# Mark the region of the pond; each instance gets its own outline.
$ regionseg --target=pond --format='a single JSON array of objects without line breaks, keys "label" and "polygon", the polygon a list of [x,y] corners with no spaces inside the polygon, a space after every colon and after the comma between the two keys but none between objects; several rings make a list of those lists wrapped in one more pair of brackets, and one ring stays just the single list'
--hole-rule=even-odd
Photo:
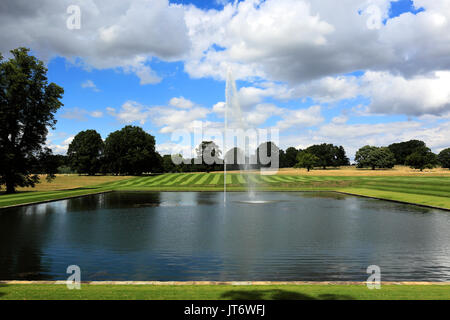
[{"label": "pond", "polygon": [[307,192],[270,192],[257,194],[257,203],[247,203],[247,193],[229,193],[226,209],[223,204],[223,192],[114,192],[42,204],[0,210],[0,280],[67,280],[66,268],[70,265],[78,265],[81,269],[82,281],[105,280],[146,280],[175,281],[200,280],[223,281],[246,280],[287,281],[365,281],[369,275],[365,272],[369,265],[378,265],[381,269],[382,281],[450,281],[450,216],[448,212],[409,205],[331,193]]}]

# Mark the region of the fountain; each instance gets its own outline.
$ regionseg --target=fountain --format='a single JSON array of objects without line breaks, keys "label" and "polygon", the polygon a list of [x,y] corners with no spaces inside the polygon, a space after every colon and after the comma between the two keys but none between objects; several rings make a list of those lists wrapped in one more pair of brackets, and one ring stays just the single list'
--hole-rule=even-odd
[{"label": "fountain", "polygon": [[[226,135],[230,124],[232,129],[240,129],[243,134],[246,130],[250,129],[248,124],[244,123],[235,81],[232,72],[231,68],[229,68],[227,74],[226,88],[225,93],[226,97],[225,110],[225,124],[224,151],[226,147]],[[249,201],[244,201],[247,203],[253,203],[258,204],[263,203],[267,203],[267,201],[260,201],[256,200],[255,187],[255,183],[253,179],[252,180],[250,171],[252,170],[250,162],[250,156],[249,147],[245,144],[243,157],[239,157],[235,159],[239,165],[240,173],[244,176],[247,183],[247,190]],[[226,206],[226,180],[227,170],[226,165],[227,163],[225,155],[224,160],[224,203]]]}]

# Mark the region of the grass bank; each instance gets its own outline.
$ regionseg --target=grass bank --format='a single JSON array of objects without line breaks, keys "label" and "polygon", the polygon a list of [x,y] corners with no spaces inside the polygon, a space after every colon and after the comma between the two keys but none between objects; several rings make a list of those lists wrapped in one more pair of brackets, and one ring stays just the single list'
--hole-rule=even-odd
[{"label": "grass bank", "polygon": [[[275,176],[265,176],[257,174],[251,174],[229,173],[226,178],[227,191],[244,191],[250,183],[258,191],[338,191],[358,195],[448,209],[450,209],[450,175],[405,175],[401,176],[371,175],[362,176],[358,174],[343,176],[336,175],[326,176],[320,175],[288,174],[286,170]],[[51,184],[38,185],[35,191],[24,190],[14,195],[0,195],[0,207],[34,203],[84,195],[101,192],[118,190],[139,191],[222,191],[225,177],[223,173],[174,173],[153,176],[137,177],[100,177],[58,176],[54,182],[55,190],[48,189]]]},{"label": "grass bank", "polygon": [[378,290],[370,290],[364,285],[261,285],[244,286],[222,285],[185,285],[181,286],[171,285],[156,286],[152,285],[82,285],[80,290],[68,290],[65,285],[45,284],[15,284],[11,285],[0,285],[0,300],[193,300],[322,300],[450,300],[450,285],[384,285]]}]

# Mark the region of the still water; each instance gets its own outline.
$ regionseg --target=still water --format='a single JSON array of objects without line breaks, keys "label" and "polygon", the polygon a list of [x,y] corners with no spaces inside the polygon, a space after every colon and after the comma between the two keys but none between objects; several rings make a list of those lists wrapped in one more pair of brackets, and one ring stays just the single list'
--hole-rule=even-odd
[{"label": "still water", "polygon": [[224,209],[222,193],[188,192],[159,192],[149,193],[124,192],[111,193],[18,208],[0,210],[0,280],[20,279],[35,280],[67,279],[66,269],[70,265],[79,265],[83,281],[102,280],[218,280],[342,280],[366,281],[368,265],[379,265],[383,281],[450,281],[450,212],[388,202],[329,193],[261,193],[257,195],[258,203],[246,203],[247,193],[228,193],[228,204]]}]

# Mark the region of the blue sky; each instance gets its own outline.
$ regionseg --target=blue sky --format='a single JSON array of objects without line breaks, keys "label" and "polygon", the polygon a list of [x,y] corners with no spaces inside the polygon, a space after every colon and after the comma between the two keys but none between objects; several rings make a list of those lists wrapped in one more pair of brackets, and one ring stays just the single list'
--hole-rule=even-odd
[{"label": "blue sky", "polygon": [[[450,93],[448,87],[450,61],[442,32],[449,28],[450,11],[444,0],[438,0],[432,4],[422,0],[403,0],[395,1],[375,0],[364,3],[349,0],[347,8],[328,0],[322,2],[285,0],[250,0],[235,2],[196,0],[188,1],[146,0],[117,2],[116,6],[105,7],[100,1],[93,1],[96,7],[88,7],[78,0],[82,12],[81,29],[72,31],[54,27],[68,18],[63,1],[57,8],[45,0],[39,5],[62,20],[44,21],[41,15],[27,11],[18,19],[14,18],[25,6],[8,0],[1,24],[6,28],[13,23],[19,33],[0,36],[2,53],[20,45],[30,47],[37,56],[47,61],[49,80],[65,88],[64,105],[57,114],[58,125],[48,138],[48,144],[56,153],[64,153],[73,136],[82,130],[95,129],[104,137],[128,124],[139,125],[156,137],[158,148],[163,154],[169,152],[171,132],[176,128],[192,128],[192,124],[200,121],[213,128],[222,125],[221,105],[224,101],[226,69],[230,65],[236,78],[245,119],[256,128],[280,128],[280,147],[285,148],[291,146],[302,148],[314,143],[327,142],[344,145],[351,158],[358,147],[366,144],[386,145],[396,141],[416,138],[424,140],[435,152],[449,146]],[[436,51],[430,48],[429,43],[435,43]],[[33,23],[40,28],[28,29]]]}]

